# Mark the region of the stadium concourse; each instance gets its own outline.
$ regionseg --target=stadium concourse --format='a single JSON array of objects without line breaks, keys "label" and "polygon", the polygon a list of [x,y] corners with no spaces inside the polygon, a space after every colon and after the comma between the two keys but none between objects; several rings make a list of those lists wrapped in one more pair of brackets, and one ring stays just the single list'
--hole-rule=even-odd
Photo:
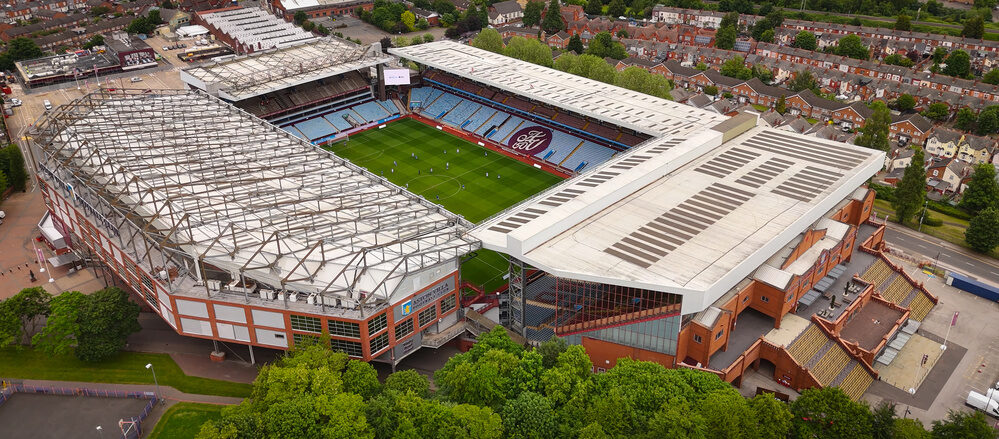
[{"label": "stadium concourse", "polygon": [[[471,232],[485,248],[505,254],[509,258],[508,289],[494,318],[535,344],[555,335],[586,347],[597,369],[611,368],[621,356],[653,360],[669,366],[705,369],[737,385],[747,368],[770,365],[775,380],[796,389],[835,385],[858,399],[877,376],[873,362],[888,362],[937,300],[880,254],[884,227],[868,223],[874,196],[863,184],[882,167],[882,152],[760,127],[754,114],[725,117],[452,42],[389,49],[392,54],[424,66],[421,86],[410,91],[409,108],[421,117],[482,138],[482,143],[509,150],[534,163],[544,163],[579,174],[477,225]],[[863,328],[850,321],[856,316],[885,323]],[[900,284],[890,288],[875,273]]]}]

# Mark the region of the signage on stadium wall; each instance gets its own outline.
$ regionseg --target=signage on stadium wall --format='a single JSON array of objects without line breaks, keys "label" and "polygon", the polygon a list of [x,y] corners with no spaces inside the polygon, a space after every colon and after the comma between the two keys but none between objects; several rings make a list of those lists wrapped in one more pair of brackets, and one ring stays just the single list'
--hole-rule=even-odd
[{"label": "signage on stadium wall", "polygon": [[406,85],[410,84],[410,69],[384,69],[384,81],[385,85]]},{"label": "signage on stadium wall", "polygon": [[402,303],[399,309],[401,316],[406,316],[415,311],[417,311],[429,304],[434,302],[442,296],[455,290],[454,276],[450,276],[437,284],[427,289],[410,300]]},{"label": "signage on stadium wall", "polygon": [[519,153],[530,155],[535,155],[540,153],[548,148],[553,138],[551,130],[543,127],[533,126],[518,131],[508,139],[507,147]]}]

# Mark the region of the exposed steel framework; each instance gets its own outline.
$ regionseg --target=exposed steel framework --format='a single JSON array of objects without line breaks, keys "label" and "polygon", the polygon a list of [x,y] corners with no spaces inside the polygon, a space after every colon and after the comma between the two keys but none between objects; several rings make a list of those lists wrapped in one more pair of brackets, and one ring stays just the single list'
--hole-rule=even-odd
[{"label": "exposed steel framework", "polygon": [[187,294],[200,290],[212,296],[211,280],[244,285],[257,284],[282,292],[319,296],[316,303],[355,310],[386,305],[405,276],[448,262],[480,247],[478,241],[466,235],[471,223],[426,200],[213,97],[197,91],[104,91],[92,93],[48,113],[31,129],[31,141],[42,179],[57,189],[105,236],[110,237],[149,273],[163,273],[170,291]]}]

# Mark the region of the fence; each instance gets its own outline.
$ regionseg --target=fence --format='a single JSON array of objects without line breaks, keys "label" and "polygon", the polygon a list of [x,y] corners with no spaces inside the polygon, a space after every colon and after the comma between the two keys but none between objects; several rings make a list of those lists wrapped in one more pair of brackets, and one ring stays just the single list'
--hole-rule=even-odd
[{"label": "fence", "polygon": [[128,421],[122,420],[122,424],[132,424],[127,434],[123,433],[121,437],[125,439],[138,439],[141,435],[141,424],[148,416],[157,402],[155,394],[151,392],[132,392],[96,389],[42,386],[30,386],[6,380],[0,380],[0,407],[16,393],[39,394],[69,396],[100,397],[105,398],[121,398],[150,399],[138,417],[130,417]]}]

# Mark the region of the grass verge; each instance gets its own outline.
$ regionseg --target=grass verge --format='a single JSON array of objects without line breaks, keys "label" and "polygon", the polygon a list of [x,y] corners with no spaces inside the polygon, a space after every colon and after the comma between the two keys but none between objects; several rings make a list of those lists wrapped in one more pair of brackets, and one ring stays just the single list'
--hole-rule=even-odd
[{"label": "grass verge", "polygon": [[217,420],[221,418],[222,405],[180,402],[168,409],[164,414],[148,437],[148,439],[185,438],[195,437],[203,424],[210,420]]},{"label": "grass verge", "polygon": [[189,376],[166,354],[122,352],[112,359],[101,363],[85,363],[70,355],[51,356],[31,348],[18,349],[9,347],[0,349],[0,377],[16,379],[25,379],[125,384],[155,384],[151,372],[145,368],[145,364],[153,364],[159,384],[172,387],[185,393],[237,397],[249,397],[251,384],[232,382]]},{"label": "grass verge", "polygon": [[[958,245],[966,249],[971,250],[964,239],[968,221],[941,213],[934,211],[928,211],[927,214],[933,218],[941,220],[943,224],[939,226],[931,226],[924,224],[921,229],[922,233],[942,239],[953,244]],[[889,221],[897,222],[894,210],[889,202],[885,200],[877,199],[874,204],[874,209],[880,218],[888,215]],[[905,224],[904,226],[913,230],[919,231],[918,220],[917,216],[915,224]],[[987,255],[999,259],[999,251],[994,250]]]}]

